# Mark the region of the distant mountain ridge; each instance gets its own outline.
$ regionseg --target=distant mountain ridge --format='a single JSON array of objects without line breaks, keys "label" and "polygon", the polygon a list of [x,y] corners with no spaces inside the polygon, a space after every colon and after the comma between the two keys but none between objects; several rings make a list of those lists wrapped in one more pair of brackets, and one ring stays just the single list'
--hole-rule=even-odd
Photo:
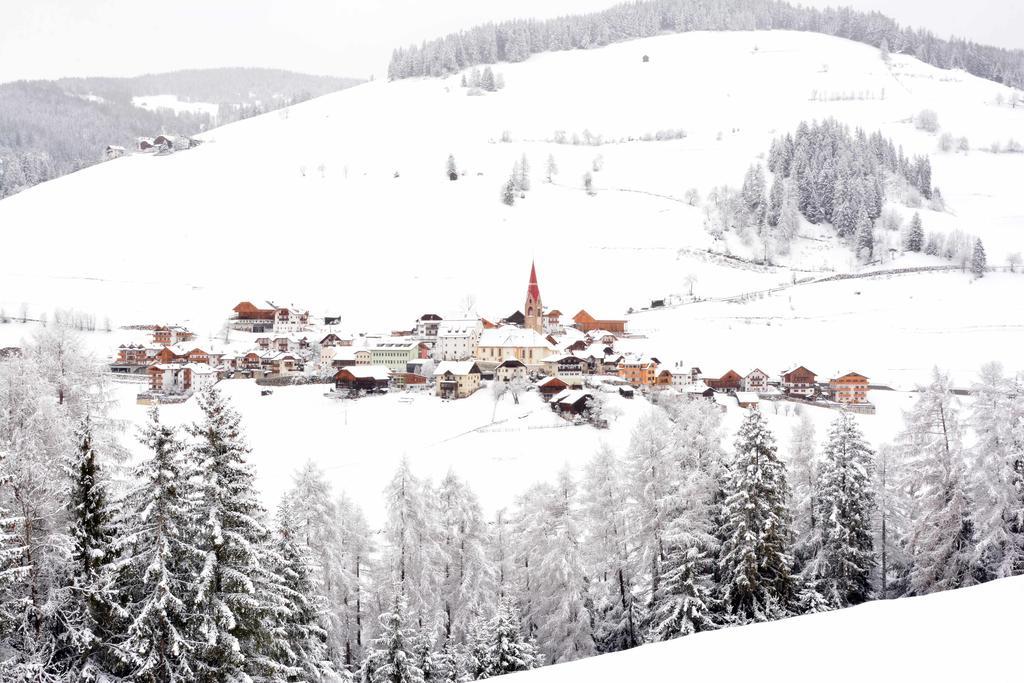
[{"label": "distant mountain ridge", "polygon": [[[358,79],[311,75],[273,69],[249,68],[219,68],[179,71],[124,78],[93,77],[60,79],[53,81],[22,81],[0,84],[0,198],[99,162],[108,144],[130,147],[137,137],[165,134],[193,135],[219,125],[280,108],[358,84]],[[204,102],[218,107],[216,116],[200,111],[146,110],[135,105],[133,98],[168,94],[184,102]]]}]

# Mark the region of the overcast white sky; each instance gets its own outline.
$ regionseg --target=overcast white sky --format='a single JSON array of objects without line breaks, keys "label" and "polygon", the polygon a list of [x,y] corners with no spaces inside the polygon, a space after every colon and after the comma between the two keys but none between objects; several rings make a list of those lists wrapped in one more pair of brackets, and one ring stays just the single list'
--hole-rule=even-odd
[{"label": "overcast white sky", "polygon": [[[391,48],[489,20],[516,17],[546,17],[616,5],[616,0],[518,0],[514,4],[487,0],[173,0],[167,3],[150,0],[0,0],[0,81],[68,76],[128,76],[142,73],[217,66],[264,66],[314,73],[361,77],[384,73]],[[1006,47],[1024,47],[1024,0],[802,0],[803,4],[819,6],[842,4],[884,12],[902,23],[929,28],[941,36],[955,34]]]}]

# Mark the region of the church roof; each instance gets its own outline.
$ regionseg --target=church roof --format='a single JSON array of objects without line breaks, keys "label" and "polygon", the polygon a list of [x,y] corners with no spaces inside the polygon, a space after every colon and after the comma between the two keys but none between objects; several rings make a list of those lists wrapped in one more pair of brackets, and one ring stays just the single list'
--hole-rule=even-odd
[{"label": "church roof", "polygon": [[531,263],[531,272],[527,295],[528,300],[540,300],[540,294],[535,267],[535,263]]}]

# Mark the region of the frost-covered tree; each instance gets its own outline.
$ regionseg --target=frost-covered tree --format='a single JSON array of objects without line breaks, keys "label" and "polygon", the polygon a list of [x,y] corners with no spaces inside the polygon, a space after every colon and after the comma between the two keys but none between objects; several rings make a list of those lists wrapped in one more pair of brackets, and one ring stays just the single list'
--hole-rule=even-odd
[{"label": "frost-covered tree", "polygon": [[68,504],[72,545],[71,561],[67,569],[68,578],[62,590],[67,601],[69,618],[65,623],[61,635],[69,662],[69,669],[86,680],[98,678],[113,662],[104,647],[116,632],[116,596],[109,586],[115,532],[114,519],[115,510],[109,499],[106,478],[94,446],[91,422],[87,417],[80,425],[76,435],[78,446],[69,466],[72,481]]},{"label": "frost-covered tree", "polygon": [[424,672],[417,664],[413,646],[415,639],[415,632],[410,626],[409,608],[401,590],[396,585],[389,609],[380,615],[379,635],[367,650],[367,655],[361,669],[361,679],[363,683],[425,683]]},{"label": "frost-covered tree", "polygon": [[440,589],[443,612],[443,636],[445,640],[453,640],[457,643],[463,642],[471,617],[486,606],[494,594],[492,568],[486,556],[487,540],[487,529],[478,499],[465,483],[450,470],[441,483],[438,491],[439,513],[439,541],[442,558],[442,577]]},{"label": "frost-covered tree", "polygon": [[403,460],[384,493],[387,516],[384,532],[385,543],[383,577],[387,577],[386,585],[393,585],[401,594],[418,628],[435,619],[441,611],[439,587],[442,576],[443,555],[438,541],[436,512],[429,487],[412,474],[407,458]]},{"label": "frost-covered tree", "polygon": [[193,580],[202,561],[202,553],[195,545],[193,507],[196,503],[196,495],[184,455],[184,446],[174,428],[161,423],[158,412],[154,407],[140,439],[150,453],[134,470],[136,486],[122,501],[119,531],[114,547],[118,557],[114,566],[114,590],[123,607],[119,613],[124,623],[110,650],[121,659],[121,667],[141,680],[185,682],[195,679],[199,671],[194,662],[196,644],[194,635]]},{"label": "frost-covered tree", "polygon": [[483,70],[480,79],[480,88],[485,91],[493,92],[497,89],[494,74],[492,68],[489,66],[485,66]]},{"label": "frost-covered tree", "polygon": [[923,389],[913,409],[905,415],[905,427],[898,440],[900,455],[906,466],[905,490],[909,500],[907,537],[903,541],[909,558],[909,593],[916,595],[966,586],[977,582],[978,568],[973,561],[976,556],[972,506],[967,475],[967,465],[962,443],[963,430],[948,378],[935,369],[931,383]]},{"label": "frost-covered tree", "polygon": [[785,180],[781,173],[776,173],[773,178],[771,188],[768,196],[767,215],[767,222],[769,226],[776,227],[779,225],[782,213],[785,190],[784,186]]},{"label": "frost-covered tree", "polygon": [[640,601],[637,596],[636,555],[628,522],[629,514],[623,467],[609,447],[603,446],[587,464],[581,484],[581,512],[587,540],[584,548],[587,571],[590,577],[594,606],[594,635],[597,649],[602,652],[622,651],[642,644],[641,625],[644,620]]},{"label": "frost-covered tree", "polygon": [[479,672],[475,678],[482,679],[538,668],[544,661],[543,656],[537,652],[536,644],[523,636],[519,612],[514,601],[508,597],[500,599],[495,616],[486,626],[482,661],[478,662]]},{"label": "frost-covered tree", "polygon": [[549,154],[547,158],[546,167],[546,181],[552,184],[554,176],[558,174],[559,170],[553,154]]},{"label": "frost-covered tree", "polygon": [[270,567],[279,580],[283,607],[268,621],[267,628],[272,631],[270,656],[277,665],[275,673],[287,680],[316,680],[329,679],[335,673],[328,658],[327,633],[321,625],[323,602],[315,592],[308,557],[308,550],[304,547],[295,515],[286,497],[279,505],[276,517],[275,552],[274,557],[277,561]]},{"label": "frost-covered tree", "polygon": [[596,192],[593,186],[593,177],[591,172],[587,171],[583,177],[583,184],[584,188],[588,195],[593,196]]},{"label": "frost-covered tree", "polygon": [[759,164],[749,167],[742,186],[742,195],[745,207],[747,211],[749,225],[761,225],[766,219],[768,204],[766,197],[766,180],[763,166]]},{"label": "frost-covered tree", "polygon": [[972,484],[972,497],[975,502],[972,518],[977,541],[975,562],[981,566],[987,578],[1001,578],[1024,573],[1024,377],[1007,378],[1000,363],[990,363],[982,367],[978,382],[971,389],[975,399],[968,419],[976,439],[969,455]]},{"label": "frost-covered tree", "polygon": [[774,438],[759,411],[751,411],[741,425],[735,444],[735,453],[726,481],[721,532],[724,538],[719,560],[722,581],[719,586],[728,616],[736,622],[761,621],[787,615],[794,595],[794,582],[791,572],[791,523],[787,502],[790,496],[784,467],[777,457]]},{"label": "frost-covered tree", "polygon": [[[818,465],[818,453],[814,423],[805,412],[793,430],[790,446],[790,457],[788,465],[788,478],[792,488],[792,515],[793,521],[795,570],[802,573],[808,565],[815,565],[821,545],[820,527],[818,523],[816,502]],[[814,575],[815,567],[811,566],[809,573]]]},{"label": "frost-covered tree", "polygon": [[872,598],[871,577],[875,564],[872,524],[875,503],[873,483],[874,467],[874,453],[867,444],[853,415],[844,411],[832,425],[823,451],[817,485],[816,505],[819,509],[818,517],[821,521],[821,549],[816,573],[817,589],[830,604],[836,607],[858,604]]},{"label": "frost-covered tree", "polygon": [[980,238],[974,240],[970,266],[972,274],[977,278],[984,277],[987,267],[986,253],[984,247]]},{"label": "frost-covered tree", "polygon": [[524,153],[518,163],[517,187],[521,192],[525,192],[531,190],[530,173],[530,166],[528,158]]},{"label": "frost-covered tree", "polygon": [[905,240],[905,250],[913,252],[920,252],[924,249],[925,237],[922,221],[919,213],[915,212],[911,219],[907,232]]},{"label": "frost-covered tree", "polygon": [[501,199],[502,203],[508,206],[512,206],[515,204],[516,192],[515,182],[514,178],[510,176],[510,177],[502,187],[501,194]]},{"label": "frost-covered tree", "polygon": [[450,181],[454,181],[458,180],[459,175],[454,155],[453,154],[449,154],[446,165],[446,174]]},{"label": "frost-covered tree", "polygon": [[215,386],[197,395],[202,418],[188,428],[194,440],[190,453],[198,487],[193,512],[195,516],[195,547],[204,555],[193,586],[197,637],[196,670],[198,676],[235,677],[241,678],[271,674],[277,666],[269,654],[276,649],[265,626],[282,608],[281,588],[271,569],[279,561],[271,547],[271,535],[266,522],[266,512],[258,500],[254,473],[247,459],[249,451],[242,432],[240,417]]},{"label": "frost-covered tree", "polygon": [[550,491],[545,502],[545,512],[548,522],[537,565],[536,599],[537,613],[537,639],[546,660],[552,663],[571,661],[594,655],[596,650],[593,635],[591,598],[589,594],[589,581],[583,564],[576,483],[566,467],[559,473],[557,486]]}]

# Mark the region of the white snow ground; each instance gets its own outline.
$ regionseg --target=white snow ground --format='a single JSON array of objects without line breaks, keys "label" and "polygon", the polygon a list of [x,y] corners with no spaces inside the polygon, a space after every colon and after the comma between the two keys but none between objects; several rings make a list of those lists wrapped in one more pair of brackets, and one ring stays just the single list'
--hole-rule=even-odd
[{"label": "white snow ground", "polygon": [[590,683],[663,680],[766,681],[850,683],[868,681],[1008,681],[1021,680],[1019,612],[1024,600],[1024,577],[1015,577],[975,587],[915,598],[868,603],[854,608],[707,633],[509,676],[508,683]]}]

